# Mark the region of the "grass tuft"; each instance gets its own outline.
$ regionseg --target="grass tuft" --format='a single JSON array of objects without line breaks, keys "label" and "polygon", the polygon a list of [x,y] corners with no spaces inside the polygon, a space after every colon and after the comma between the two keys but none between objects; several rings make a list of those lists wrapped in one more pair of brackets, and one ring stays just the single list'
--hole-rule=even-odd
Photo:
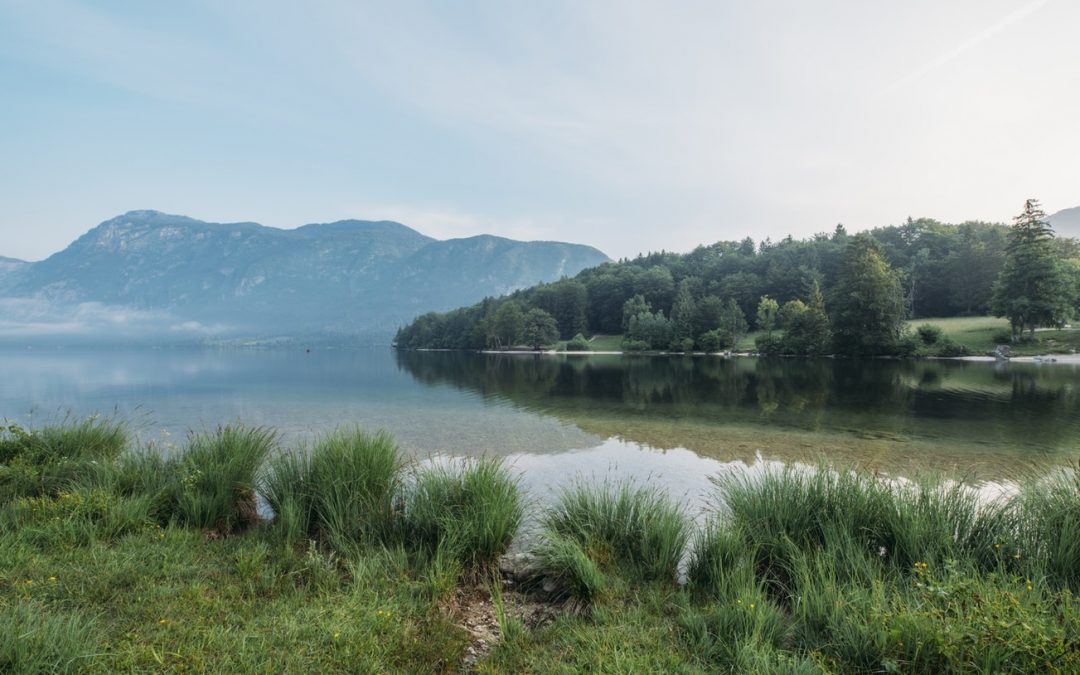
[{"label": "grass tuft", "polygon": [[561,538],[576,544],[603,569],[617,569],[631,581],[676,583],[679,565],[690,537],[690,527],[685,513],[660,491],[627,483],[597,487],[580,484],[563,492],[555,505],[543,515],[542,524],[546,537],[557,549]]},{"label": "grass tuft", "polygon": [[1062,470],[1048,477],[1029,481],[1016,499],[1010,512],[1017,539],[1016,545],[1006,547],[1005,560],[1013,559],[1029,570],[1029,576],[1045,577],[1051,582],[1080,592],[1080,464],[1077,469]]},{"label": "grass tuft", "polygon": [[[182,455],[165,463],[165,472],[170,475],[170,515],[179,524],[226,533],[240,531],[254,524],[258,519],[256,493],[261,467],[276,444],[275,432],[260,428],[246,428],[242,426],[224,426],[211,433],[192,434]],[[146,469],[157,470],[152,462],[144,465]],[[145,478],[143,483],[152,483],[153,478]]]},{"label": "grass tuft", "polygon": [[408,496],[402,534],[410,545],[429,555],[441,549],[451,550],[465,570],[477,574],[490,570],[509,547],[522,521],[524,509],[517,482],[498,459],[480,459],[453,466],[432,466],[421,469]]},{"label": "grass tuft", "polygon": [[100,419],[95,416],[81,421],[68,422],[29,431],[15,424],[0,429],[0,503],[23,497],[54,496],[61,492],[100,485],[108,480],[112,463],[127,447],[127,434],[122,425],[110,419]]},{"label": "grass tuft", "polygon": [[399,448],[391,436],[382,432],[371,434],[355,429],[348,431],[338,430],[319,439],[309,453],[282,454],[272,460],[263,485],[264,495],[277,516],[277,523],[284,531],[285,540],[295,543],[298,536],[319,540],[338,548],[346,548],[358,543],[387,541],[394,532],[397,506],[400,498],[403,461]]}]

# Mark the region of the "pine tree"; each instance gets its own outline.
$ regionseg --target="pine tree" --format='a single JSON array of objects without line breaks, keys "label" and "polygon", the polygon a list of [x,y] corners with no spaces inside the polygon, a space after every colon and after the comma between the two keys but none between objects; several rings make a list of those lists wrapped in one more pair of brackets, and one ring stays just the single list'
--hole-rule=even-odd
[{"label": "pine tree", "polygon": [[837,353],[849,355],[878,355],[895,353],[904,327],[904,299],[899,277],[884,258],[879,244],[868,235],[860,233],[849,240],[840,269],[831,304],[833,308],[833,336]]},{"label": "pine tree", "polygon": [[1058,325],[1067,321],[1070,313],[1071,291],[1063,264],[1054,254],[1053,245],[1054,233],[1037,199],[1027,199],[1023,212],[1014,219],[1005,256],[1005,261],[994,287],[992,303],[995,314],[1009,318],[1014,342],[1018,340],[1026,329],[1032,339],[1036,327]]},{"label": "pine tree", "polygon": [[673,346],[678,349],[682,348],[683,341],[688,340],[693,341],[694,335],[694,320],[696,312],[696,304],[692,296],[688,281],[684,280],[679,285],[672,308],[671,319],[673,335]]}]

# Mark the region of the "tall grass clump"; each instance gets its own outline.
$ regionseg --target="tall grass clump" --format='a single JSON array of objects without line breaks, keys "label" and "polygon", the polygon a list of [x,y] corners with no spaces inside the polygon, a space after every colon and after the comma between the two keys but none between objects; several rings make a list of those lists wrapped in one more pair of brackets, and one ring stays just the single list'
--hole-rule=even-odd
[{"label": "tall grass clump", "polygon": [[740,592],[753,583],[755,577],[753,564],[755,557],[754,549],[747,545],[747,537],[737,528],[728,526],[714,516],[697,532],[691,545],[687,569],[687,584],[689,589],[697,595],[728,597]]},{"label": "tall grass clump", "polygon": [[909,483],[894,482],[862,472],[837,470],[823,464],[813,470],[795,467],[767,471],[763,474],[726,477],[717,481],[731,524],[741,532],[747,545],[756,551],[758,573],[784,588],[795,582],[795,567],[800,557],[824,549],[848,564],[860,564],[867,556],[895,571],[912,569],[915,564],[958,558],[970,559],[989,568],[995,565],[994,544],[1005,537],[1006,523],[1001,507],[981,506],[976,494],[964,484],[924,479]]},{"label": "tall grass clump", "polygon": [[690,526],[684,511],[659,490],[623,483],[614,485],[606,484],[599,487],[580,484],[563,491],[556,504],[541,517],[544,536],[549,543],[564,540],[575,544],[602,569],[614,570],[626,575],[628,581],[654,582],[659,581],[674,584],[677,580],[678,568],[690,536]]},{"label": "tall grass clump", "polygon": [[490,569],[509,547],[522,521],[524,508],[518,484],[500,460],[487,458],[454,465],[429,466],[419,470],[407,500],[403,528],[404,539],[409,545],[418,546],[421,554],[432,555],[441,548],[448,548],[467,572],[480,573]]},{"label": "tall grass clump", "polygon": [[383,431],[373,434],[354,429],[335,431],[319,439],[308,453],[282,454],[271,461],[263,486],[264,495],[276,515],[278,527],[287,531],[282,534],[288,540],[303,537],[322,541],[336,547],[347,547],[355,543],[385,541],[393,534],[401,491],[403,462],[401,452],[392,437]]},{"label": "tall grass clump", "polygon": [[55,496],[61,492],[82,487],[93,487],[107,481],[112,463],[127,447],[127,434],[122,425],[112,420],[90,417],[81,421],[71,421],[31,430],[15,425],[0,429],[0,502],[22,497]]},{"label": "tall grass clump", "polygon": [[[212,432],[192,434],[183,452],[178,456],[167,460],[163,466],[169,477],[169,510],[173,520],[179,524],[227,533],[243,530],[258,520],[256,490],[262,465],[275,446],[277,434],[267,429],[229,425]],[[146,461],[141,468],[157,471],[158,467],[151,461]],[[152,486],[154,478],[144,478]]]},{"label": "tall grass clump", "polygon": [[1012,521],[1017,537],[1015,545],[1008,547],[1006,559],[1013,558],[1033,576],[1043,576],[1054,583],[1080,593],[1080,464],[1077,469],[1066,469],[1040,480],[1032,480],[1026,483],[1012,505]]},{"label": "tall grass clump", "polygon": [[70,673],[86,671],[90,660],[97,653],[98,631],[96,623],[69,609],[59,613],[39,603],[27,602],[18,602],[0,609],[0,668],[0,672],[21,673]]},{"label": "tall grass clump", "polygon": [[63,492],[55,497],[24,497],[0,506],[0,536],[11,536],[18,541],[27,543],[41,550],[48,550],[66,546],[81,546],[114,540],[122,535],[154,529],[156,524],[151,516],[150,501],[146,496],[123,497],[109,491],[98,489],[84,489],[72,492]]}]

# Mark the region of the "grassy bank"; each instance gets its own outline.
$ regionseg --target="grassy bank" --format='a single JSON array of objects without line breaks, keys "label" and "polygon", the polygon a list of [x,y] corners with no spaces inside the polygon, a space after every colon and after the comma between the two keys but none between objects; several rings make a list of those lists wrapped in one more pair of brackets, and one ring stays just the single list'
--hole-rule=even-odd
[{"label": "grassy bank", "polygon": [[[929,324],[940,329],[939,343],[932,345],[920,345],[918,355],[937,355],[947,342],[959,349],[944,351],[950,355],[990,355],[997,345],[1008,342],[1009,324],[1007,319],[987,316],[913,319],[906,322],[913,335],[919,327]],[[1035,338],[1010,345],[1015,356],[1029,356],[1080,352],[1080,329],[1040,329],[1035,334]],[[591,351],[621,351],[623,335],[605,335],[595,337],[590,344]],[[741,336],[733,351],[740,352],[751,352],[755,350],[755,340],[765,333],[756,331]],[[556,345],[556,351],[564,351],[567,344],[564,340]],[[783,331],[773,331],[779,335]]]},{"label": "grassy bank", "polygon": [[[992,353],[996,345],[1009,342],[1009,324],[1006,319],[994,317],[950,317],[911,320],[907,323],[914,332],[921,325],[929,324],[939,327],[942,331],[942,337],[968,349],[972,354],[981,355]],[[1023,356],[1069,353],[1080,350],[1080,330],[1072,329],[1059,330],[1048,329],[1036,331],[1034,340],[1027,340],[1011,345],[1011,349],[1014,355]]]},{"label": "grassy bank", "polygon": [[[908,485],[827,466],[718,481],[716,507],[701,528],[677,505],[647,486],[571,484],[553,504],[534,509],[538,531],[500,574],[498,562],[519,530],[527,502],[507,469],[493,460],[420,467],[407,464],[390,437],[349,430],[327,435],[308,448],[282,450],[271,432],[233,427],[198,435],[168,454],[130,449],[122,427],[94,420],[32,431],[12,427],[0,435],[0,670],[17,672],[122,670],[330,672],[541,672],[587,670],[607,672],[1075,672],[1080,666],[1080,615],[1070,589],[1080,588],[1080,480],[1072,470],[1032,479],[1013,496],[984,506],[963,486],[928,480]],[[256,506],[261,494],[278,517],[260,519]]]}]

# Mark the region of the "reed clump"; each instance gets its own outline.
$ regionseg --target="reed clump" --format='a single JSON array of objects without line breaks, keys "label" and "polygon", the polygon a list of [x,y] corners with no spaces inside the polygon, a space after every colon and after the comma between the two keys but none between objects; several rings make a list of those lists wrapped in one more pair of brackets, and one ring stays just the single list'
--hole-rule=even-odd
[{"label": "reed clump", "polygon": [[404,461],[396,442],[387,433],[370,434],[359,429],[334,431],[318,439],[309,452],[283,453],[271,460],[263,486],[263,491],[286,541],[294,543],[303,539],[317,540],[340,548],[354,542],[375,543],[387,541],[393,533],[400,506]]},{"label": "reed clump", "polygon": [[485,458],[452,465],[434,466],[419,470],[406,499],[405,514],[402,522],[403,540],[418,548],[423,555],[431,556],[441,549],[448,549],[466,571],[481,574],[494,568],[500,556],[507,551],[521,524],[524,514],[524,506],[519,486],[500,460]]},{"label": "reed clump", "polygon": [[571,595],[582,601],[590,601],[616,578],[632,584],[660,583],[673,586],[677,583],[679,565],[691,532],[688,518],[682,509],[659,490],[624,482],[597,486],[581,483],[564,490],[553,505],[541,515],[541,541],[536,554],[548,577],[564,595]]}]

